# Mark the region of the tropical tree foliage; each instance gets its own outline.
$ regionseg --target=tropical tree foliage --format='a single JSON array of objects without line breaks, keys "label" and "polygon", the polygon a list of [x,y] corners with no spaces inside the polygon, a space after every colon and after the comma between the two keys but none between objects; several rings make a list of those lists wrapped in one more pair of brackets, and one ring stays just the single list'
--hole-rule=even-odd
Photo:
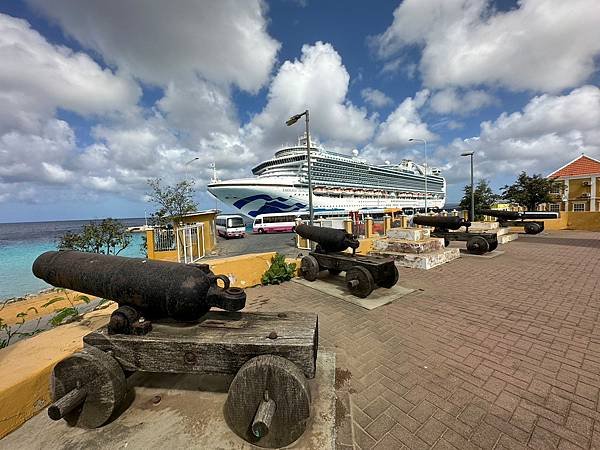
[{"label": "tropical tree foliage", "polygon": [[123,224],[117,220],[110,218],[102,220],[100,223],[91,222],[83,227],[82,231],[78,233],[68,232],[61,237],[58,244],[58,249],[68,249],[89,252],[117,255],[131,243],[132,236]]},{"label": "tropical tree foliage", "polygon": [[[499,196],[493,192],[487,180],[481,179],[476,183],[474,193],[475,215],[475,220],[481,220],[483,216],[478,212],[484,209],[490,208],[493,203],[498,200]],[[460,203],[461,209],[471,211],[471,185],[464,186],[464,195]]]},{"label": "tropical tree foliage", "polygon": [[178,223],[184,215],[197,211],[198,207],[197,203],[193,200],[194,190],[194,182],[186,180],[180,182],[174,185],[163,185],[161,178],[147,180],[151,190],[147,195],[150,201],[156,205],[157,209],[151,216],[151,221],[156,225],[165,225],[173,222]]},{"label": "tropical tree foliage", "polygon": [[543,177],[540,173],[529,177],[524,170],[512,185],[506,185],[502,190],[502,195],[504,199],[525,206],[529,211],[534,211],[539,204],[546,203],[552,201],[551,193],[554,182],[554,180]]}]

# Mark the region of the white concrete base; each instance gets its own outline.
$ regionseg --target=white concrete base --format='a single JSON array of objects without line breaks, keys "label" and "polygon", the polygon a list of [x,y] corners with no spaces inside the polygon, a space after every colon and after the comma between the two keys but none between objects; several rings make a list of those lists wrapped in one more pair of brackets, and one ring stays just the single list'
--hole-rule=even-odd
[{"label": "white concrete base", "polygon": [[[223,417],[223,406],[226,399],[228,387],[232,377],[182,374],[158,374],[137,372],[127,382],[135,385],[135,395],[130,406],[115,420],[100,428],[91,430],[71,427],[64,421],[52,421],[44,410],[0,441],[0,449],[17,449],[40,450],[69,448],[86,449],[112,449],[143,450],[156,448],[171,449],[222,449],[249,450],[258,448],[236,436],[228,427]],[[297,441],[286,448],[305,449],[335,449],[335,353],[319,350],[317,360],[316,378],[309,381],[312,399],[311,416],[305,432]],[[152,400],[156,395],[162,398],[156,406]]]},{"label": "white concrete base", "polygon": [[291,280],[303,285],[369,310],[388,304],[414,291],[414,289],[405,288],[397,284],[389,289],[378,287],[366,298],[360,298],[350,294],[346,286],[345,279],[345,272],[339,275],[332,276],[325,271],[319,274],[319,278],[312,282],[308,281],[303,278],[294,278]]},{"label": "white concrete base", "polygon": [[373,252],[386,253],[390,252],[399,253],[415,253],[419,254],[423,253],[427,253],[444,249],[444,238],[433,238],[429,237],[421,240],[396,239],[394,238],[381,239],[373,241]]},{"label": "white concrete base", "polygon": [[[390,252],[380,253],[383,256],[393,257],[397,266],[426,270],[430,269],[451,261],[460,257],[460,253],[458,248],[447,248],[427,253],[416,254],[414,253],[400,253]],[[374,255],[379,253],[372,252]]]},{"label": "white concrete base", "polygon": [[498,235],[497,237],[499,245],[500,244],[506,244],[515,240],[520,236],[516,233],[506,233],[508,234]]},{"label": "white concrete base", "polygon": [[[499,222],[495,221],[496,222],[472,222],[472,224],[470,228],[469,226],[469,231],[473,231],[473,232],[477,231],[481,232],[482,231],[490,231],[500,229]],[[458,231],[466,231],[465,227],[461,227]]]},{"label": "white concrete base", "polygon": [[431,228],[392,228],[386,232],[387,238],[394,239],[399,239],[413,241],[421,241],[430,237]]}]

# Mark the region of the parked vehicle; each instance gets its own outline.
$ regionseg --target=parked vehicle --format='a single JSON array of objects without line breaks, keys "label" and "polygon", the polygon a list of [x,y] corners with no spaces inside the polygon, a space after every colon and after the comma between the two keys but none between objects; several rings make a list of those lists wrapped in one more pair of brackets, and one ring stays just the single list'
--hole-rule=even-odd
[{"label": "parked vehicle", "polygon": [[245,226],[244,221],[242,216],[238,215],[218,215],[215,222],[217,234],[226,238],[234,237],[238,237],[242,238],[245,237]]},{"label": "parked vehicle", "polygon": [[288,232],[292,232],[293,228],[296,224],[295,221],[297,217],[307,221],[309,217],[308,213],[268,213],[259,215],[254,219],[253,228],[253,232],[257,233]]}]

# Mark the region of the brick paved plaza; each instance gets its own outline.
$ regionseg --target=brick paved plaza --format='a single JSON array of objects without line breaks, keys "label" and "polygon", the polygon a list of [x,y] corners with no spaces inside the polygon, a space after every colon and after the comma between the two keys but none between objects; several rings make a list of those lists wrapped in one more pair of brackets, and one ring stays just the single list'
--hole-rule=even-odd
[{"label": "brick paved plaza", "polygon": [[295,283],[248,290],[248,309],[314,311],[319,314],[320,347],[334,350],[337,355],[336,383],[337,401],[337,448],[417,449],[524,448],[549,449],[600,448],[600,406],[598,399],[600,384],[600,233],[566,231],[548,233],[541,236],[523,236],[517,241],[499,248],[506,253],[493,259],[465,257],[429,271],[400,269],[400,285],[418,290],[385,306],[370,311]]}]

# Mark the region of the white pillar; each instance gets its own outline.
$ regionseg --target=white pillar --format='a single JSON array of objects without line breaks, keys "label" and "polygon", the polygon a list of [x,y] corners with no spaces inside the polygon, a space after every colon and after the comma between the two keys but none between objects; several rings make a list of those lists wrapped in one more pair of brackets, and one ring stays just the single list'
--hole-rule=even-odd
[{"label": "white pillar", "polygon": [[566,179],[564,181],[564,189],[563,196],[565,203],[565,211],[569,211],[569,181],[570,180]]},{"label": "white pillar", "polygon": [[590,205],[590,211],[596,211],[596,202],[597,182],[597,178],[599,177],[593,176],[591,178],[591,184]]}]

